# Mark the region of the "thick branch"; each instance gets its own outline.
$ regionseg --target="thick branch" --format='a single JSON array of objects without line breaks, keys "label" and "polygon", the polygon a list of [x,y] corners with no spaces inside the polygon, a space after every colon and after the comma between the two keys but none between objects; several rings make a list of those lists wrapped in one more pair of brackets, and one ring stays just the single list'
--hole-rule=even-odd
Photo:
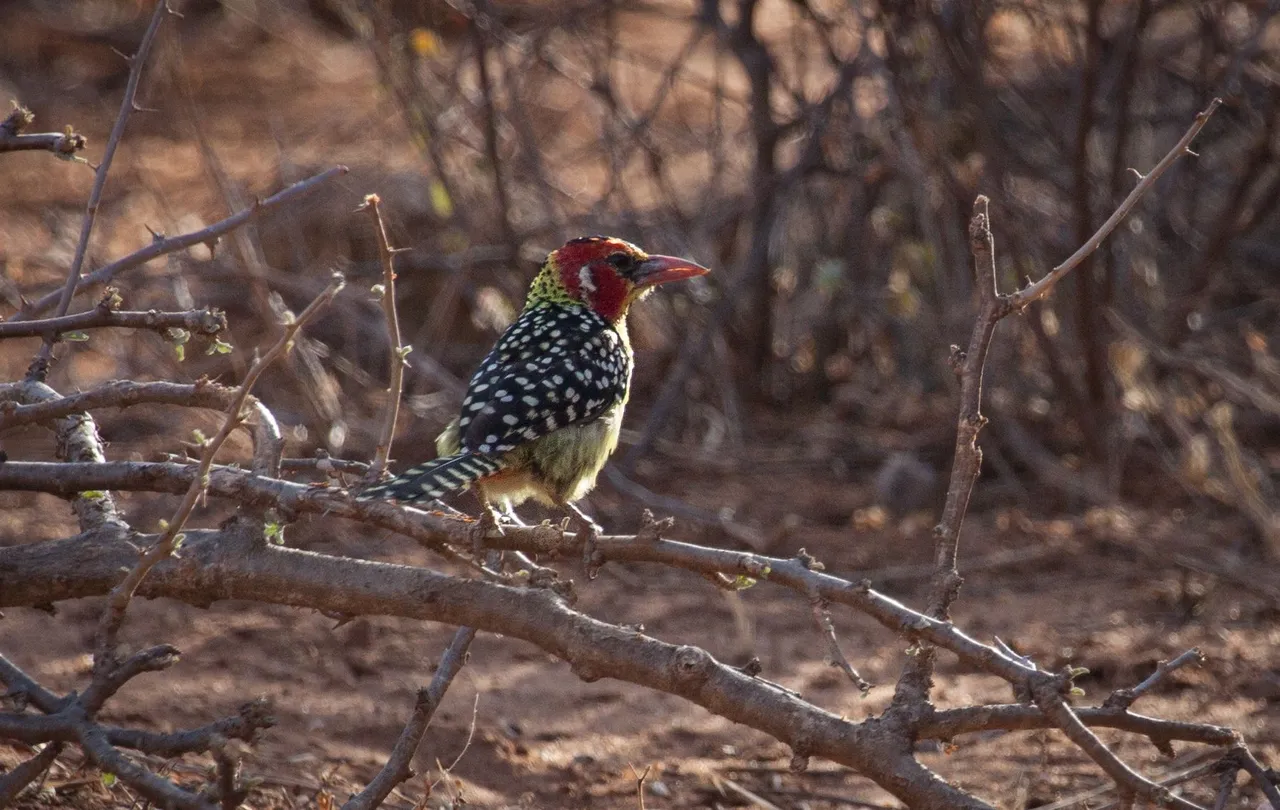
[{"label": "thick branch", "polygon": [[[58,455],[70,462],[103,462],[105,458],[104,448],[94,420],[88,413],[72,413],[55,420]],[[124,526],[111,493],[105,490],[91,491],[82,490],[75,493],[66,493],[73,498],[72,507],[76,513],[82,530],[109,524]],[[44,404],[58,401],[62,398],[53,389],[41,382],[25,380],[17,383],[0,385],[0,413],[3,413],[4,400],[33,404]]]},{"label": "thick branch", "polygon": [[93,689],[115,669],[114,655],[117,635],[130,602],[138,587],[155,565],[172,554],[182,539],[181,532],[199,500],[203,498],[213,460],[221,446],[244,419],[242,413],[253,386],[265,370],[277,359],[287,352],[298,332],[333,300],[345,283],[340,275],[335,275],[329,286],[296,317],[287,312],[282,335],[250,369],[233,397],[220,430],[204,447],[194,478],[161,537],[138,559],[124,579],[111,591],[97,628],[95,641]]},{"label": "thick branch", "polygon": [[[940,780],[912,758],[909,745],[896,729],[877,723],[856,725],[720,663],[698,648],[668,644],[628,629],[603,623],[572,610],[548,591],[452,577],[412,567],[339,558],[259,543],[252,528],[234,522],[221,532],[190,530],[182,556],[161,561],[139,588],[140,596],[166,596],[201,605],[221,599],[240,599],[341,612],[350,615],[397,615],[477,628],[525,640],[568,662],[578,676],[589,681],[609,676],[681,696],[717,714],[768,733],[806,756],[822,756],[852,767],[878,782],[914,808],[987,808],[985,804]],[[7,604],[34,588],[85,595],[106,593],[134,558],[133,548],[118,533],[98,532],[63,541],[16,546],[0,552],[0,599]],[[20,591],[8,587],[19,579],[26,584]]]}]

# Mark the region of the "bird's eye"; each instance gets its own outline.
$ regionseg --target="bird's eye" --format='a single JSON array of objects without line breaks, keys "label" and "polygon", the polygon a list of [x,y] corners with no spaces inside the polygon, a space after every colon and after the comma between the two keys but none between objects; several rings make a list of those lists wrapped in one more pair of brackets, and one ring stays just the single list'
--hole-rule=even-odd
[{"label": "bird's eye", "polygon": [[636,264],[635,257],[628,253],[624,252],[616,252],[607,257],[607,261],[619,271],[625,273],[630,272]]}]

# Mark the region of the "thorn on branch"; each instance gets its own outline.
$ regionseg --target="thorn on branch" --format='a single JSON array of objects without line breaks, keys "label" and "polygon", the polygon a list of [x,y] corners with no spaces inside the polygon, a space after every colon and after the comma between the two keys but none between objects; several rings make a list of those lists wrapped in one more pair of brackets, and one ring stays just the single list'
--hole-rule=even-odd
[{"label": "thorn on branch", "polygon": [[655,519],[652,511],[646,508],[642,511],[640,528],[636,533],[635,537],[638,542],[647,543],[655,543],[661,539],[662,533],[670,530],[674,525],[674,518],[669,516],[661,519]]},{"label": "thorn on branch", "polygon": [[825,565],[812,555],[808,553],[804,547],[797,551],[795,558],[806,570],[819,572],[825,570]]},{"label": "thorn on branch", "polygon": [[739,671],[748,677],[754,678],[761,674],[763,670],[762,662],[759,658],[754,656],[739,668]]}]

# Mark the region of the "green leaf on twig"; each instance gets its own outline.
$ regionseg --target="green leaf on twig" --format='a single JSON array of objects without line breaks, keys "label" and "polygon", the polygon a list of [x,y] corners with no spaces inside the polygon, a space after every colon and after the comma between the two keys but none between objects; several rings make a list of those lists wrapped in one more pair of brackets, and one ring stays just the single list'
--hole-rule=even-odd
[{"label": "green leaf on twig", "polygon": [[264,533],[267,540],[271,543],[277,545],[284,545],[284,525],[278,522],[267,522],[264,526]]}]

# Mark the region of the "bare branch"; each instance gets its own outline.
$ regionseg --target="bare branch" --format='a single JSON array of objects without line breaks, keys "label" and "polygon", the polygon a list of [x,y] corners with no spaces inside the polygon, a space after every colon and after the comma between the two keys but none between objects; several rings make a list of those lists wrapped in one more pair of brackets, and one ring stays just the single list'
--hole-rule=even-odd
[{"label": "bare branch", "polygon": [[[220,599],[242,599],[341,612],[348,615],[399,615],[491,631],[530,642],[569,663],[574,673],[584,679],[616,678],[681,696],[729,719],[766,732],[806,756],[822,756],[854,768],[889,788],[909,806],[976,810],[990,806],[948,784],[914,760],[901,730],[885,724],[861,727],[717,661],[700,648],[665,643],[623,627],[609,625],[574,611],[548,589],[523,588],[479,580],[463,580],[420,568],[339,558],[262,543],[254,528],[233,521],[220,531],[189,530],[182,555],[159,562],[138,589],[146,597],[164,596],[204,604]],[[136,559],[132,547],[119,536],[101,532],[70,539],[0,550],[0,602],[24,595],[9,584],[18,580],[49,590],[54,570],[47,567],[42,575],[28,566],[34,556],[55,564],[63,593],[70,586],[85,593],[101,593],[122,577],[121,568]]]},{"label": "bare branch", "polygon": [[[107,284],[120,273],[146,263],[158,257],[200,244],[216,244],[219,237],[278,208],[295,202],[324,183],[348,172],[347,166],[336,166],[314,176],[291,185],[272,196],[203,229],[174,237],[156,239],[144,248],[79,278],[76,289],[93,284]],[[59,293],[53,292],[40,298],[12,317],[7,323],[29,320],[50,308],[59,301]]]},{"label": "bare branch", "polygon": [[1066,260],[1036,282],[1006,297],[1006,305],[1014,311],[1023,309],[1029,304],[1048,295],[1057,283],[1095,251],[1149,190],[1164,172],[1185,154],[1190,154],[1189,146],[1221,104],[1221,98],[1214,98],[1206,108],[1196,116],[1195,121],[1170,151],[1140,181],[1106,221],[1099,227],[1097,231]]},{"label": "bare branch", "polygon": [[90,759],[102,770],[113,774],[148,799],[163,807],[174,807],[183,810],[216,810],[214,805],[160,777],[139,765],[110,744],[105,731],[101,727],[85,722],[77,729],[79,743]]},{"label": "bare branch", "polygon": [[393,263],[393,251],[389,244],[387,234],[380,207],[381,200],[375,193],[366,196],[360,210],[368,211],[373,222],[383,274],[380,298],[386,321],[389,345],[389,361],[390,377],[385,415],[374,457],[366,475],[366,482],[372,484],[379,480],[386,468],[398,418],[406,358],[410,347],[402,346],[395,296],[395,273]]},{"label": "bare branch", "polygon": [[63,750],[63,743],[49,743],[35,756],[21,763],[0,777],[0,807],[8,807],[30,783],[38,778],[48,770]]},{"label": "bare branch", "polygon": [[[932,618],[947,620],[951,605],[958,596],[962,580],[956,568],[960,532],[973,488],[981,470],[982,452],[977,445],[977,437],[987,420],[981,413],[982,385],[986,358],[996,325],[1001,317],[994,254],[994,240],[990,229],[989,202],[984,195],[975,200],[969,233],[978,297],[978,314],[965,352],[952,346],[951,362],[960,380],[960,391],[955,446],[950,480],[940,521],[934,530],[935,544],[934,575],[931,581],[928,612]],[[925,645],[907,660],[895,692],[893,711],[910,715],[918,720],[929,712],[928,698],[934,665],[934,651]]]},{"label": "bare branch", "polygon": [[[150,403],[206,408],[225,411],[230,405],[236,393],[235,389],[202,379],[193,384],[162,382],[109,381],[94,389],[72,395],[38,401],[27,405],[17,405],[22,384],[0,384],[0,433],[18,426],[54,420],[100,408],[124,408],[139,404]],[[279,461],[284,444],[275,417],[257,398],[249,397],[246,407],[254,412],[251,424],[254,445],[254,472],[273,477],[279,473]]]},{"label": "bare branch", "polygon": [[411,762],[433,716],[453,680],[467,660],[469,647],[476,634],[475,629],[460,627],[442,657],[437,670],[429,686],[419,690],[411,718],[405,726],[385,765],[365,789],[344,804],[342,810],[372,810],[380,806],[392,789],[413,776]]},{"label": "bare branch", "polygon": [[[105,453],[94,419],[86,413],[71,413],[55,420],[58,455],[70,462],[105,462]],[[82,530],[100,526],[124,526],[110,492],[104,490],[67,493],[73,497],[72,507],[78,517]],[[24,403],[41,404],[59,401],[61,397],[53,389],[41,382],[25,380],[17,383],[0,384],[0,414],[9,403],[5,400]]]},{"label": "bare branch", "polygon": [[8,690],[5,696],[16,699],[20,711],[28,701],[46,714],[54,713],[61,708],[62,699],[45,689],[18,667],[0,654],[0,683],[4,683]]},{"label": "bare branch", "polygon": [[1248,773],[1266,797],[1274,810],[1280,810],[1280,773],[1265,768],[1243,744],[1238,744],[1230,753],[1244,770]]},{"label": "bare branch", "polygon": [[252,386],[271,363],[287,352],[299,330],[328,305],[345,284],[341,276],[335,276],[327,288],[309,304],[298,317],[287,314],[283,333],[277,341],[250,369],[239,387],[220,430],[205,446],[194,478],[163,534],[141,557],[122,581],[112,589],[95,635],[94,684],[108,678],[116,666],[115,658],[116,637],[129,604],[138,587],[155,565],[172,554],[181,540],[181,532],[197,503],[204,496],[213,459],[223,443],[243,420],[242,412]]},{"label": "bare branch", "polygon": [[1118,708],[1127,710],[1141,696],[1152,689],[1172,673],[1178,669],[1190,663],[1201,664],[1205,658],[1198,648],[1191,648],[1170,661],[1161,661],[1153,673],[1136,686],[1130,689],[1118,689],[1110,695],[1104,703],[1104,708]]},{"label": "bare branch", "polygon": [[1059,691],[1049,684],[1042,684],[1032,689],[1036,704],[1060,730],[1116,782],[1122,793],[1129,793],[1160,806],[1174,807],[1183,810],[1202,810],[1199,806],[1171,793],[1167,788],[1149,781],[1122,761],[1092,732],[1085,725],[1066,703]]},{"label": "bare branch", "polygon": [[170,329],[183,329],[196,334],[214,336],[227,329],[225,315],[217,310],[208,309],[177,312],[141,311],[115,311],[100,305],[91,310],[71,315],[38,320],[0,322],[0,338],[39,336],[51,334],[55,336],[76,330],[104,327],[114,327],[155,330],[162,333]]},{"label": "bare branch", "polygon": [[[149,24],[136,52],[132,58],[130,72],[120,109],[104,150],[88,200],[74,257],[69,268],[66,282],[59,296],[55,316],[59,318],[68,312],[72,298],[81,280],[81,273],[87,254],[90,239],[109,171],[129,118],[135,107],[135,101],[142,71],[161,23],[170,12],[167,2],[163,0],[157,3]],[[48,335],[29,373],[35,379],[42,379],[52,352],[53,338]]]},{"label": "bare branch", "polygon": [[827,657],[832,666],[837,666],[844,672],[864,696],[869,693],[871,686],[850,663],[840,647],[839,642],[828,607],[820,596],[815,593],[809,597],[811,613],[817,626],[824,638],[828,650]]},{"label": "bare branch", "polygon": [[64,160],[76,160],[76,153],[86,148],[87,142],[84,136],[76,132],[69,126],[62,132],[37,133],[21,134],[23,130],[34,120],[34,114],[28,109],[15,103],[14,108],[0,125],[0,153],[20,151],[47,151]]},{"label": "bare branch", "polygon": [[[917,727],[920,739],[949,740],[962,734],[993,730],[1019,731],[1054,728],[1053,722],[1035,706],[1023,704],[996,704],[937,711]],[[1112,728],[1145,736],[1160,746],[1173,739],[1219,746],[1231,745],[1237,734],[1229,728],[1207,724],[1158,719],[1119,708],[1097,707],[1074,708],[1081,722],[1090,727]]]}]

